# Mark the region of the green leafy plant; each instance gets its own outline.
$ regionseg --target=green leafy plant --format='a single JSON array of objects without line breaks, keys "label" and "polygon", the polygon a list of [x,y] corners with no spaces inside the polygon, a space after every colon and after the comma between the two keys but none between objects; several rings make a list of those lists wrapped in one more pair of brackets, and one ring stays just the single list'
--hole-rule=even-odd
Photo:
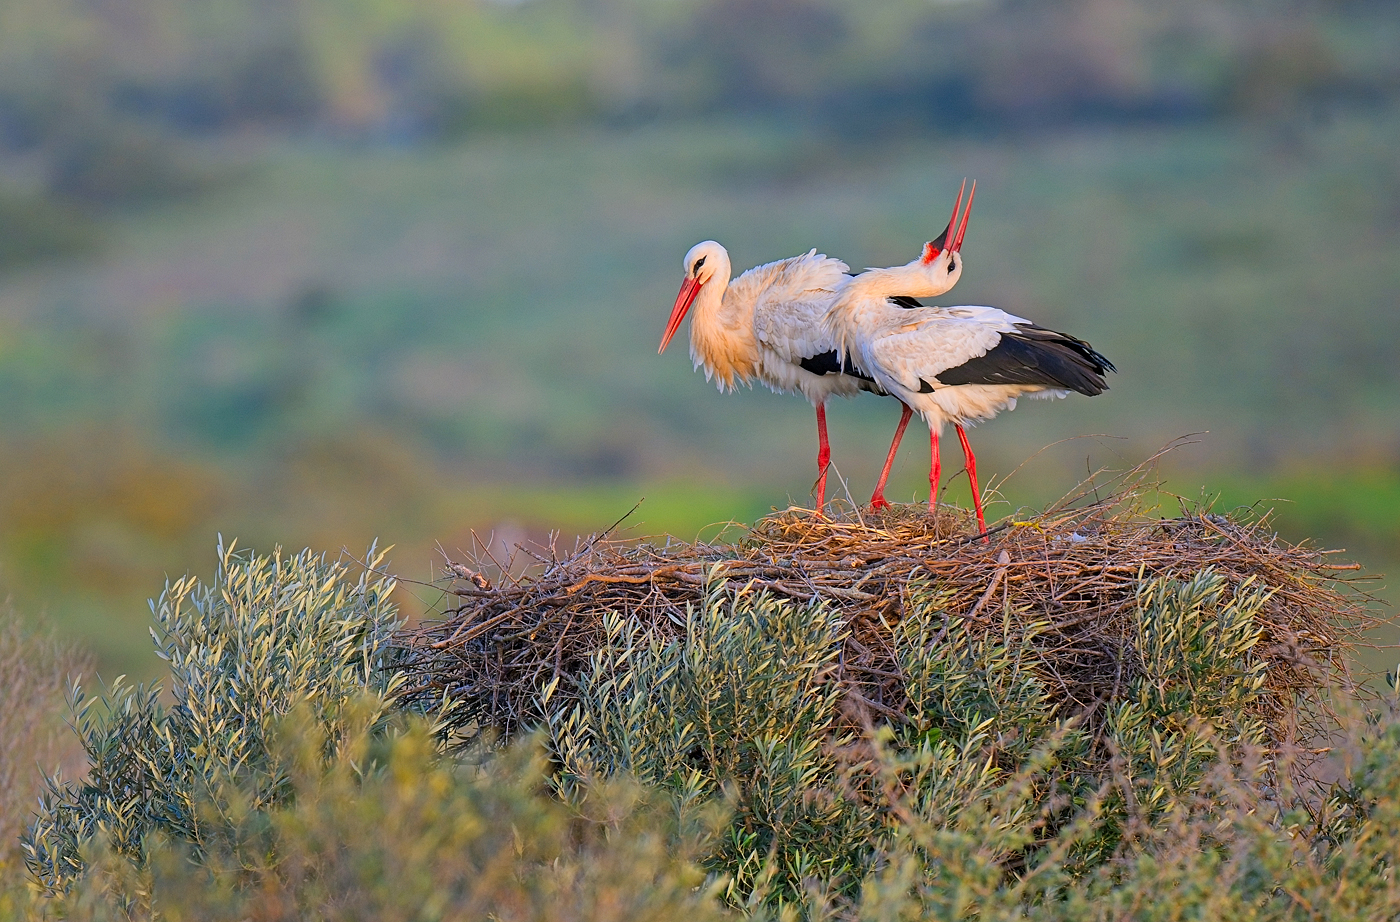
[{"label": "green leafy plant", "polygon": [[[90,698],[75,684],[72,703],[78,735],[92,767],[79,784],[51,777],[36,821],[24,841],[27,863],[41,885],[51,892],[63,891],[84,868],[83,845],[94,838],[125,858],[143,862],[149,837],[158,833],[203,849],[228,832],[229,822],[220,810],[201,809],[201,804],[226,804],[236,789],[260,810],[286,799],[289,779],[269,755],[270,739],[279,721],[298,707],[307,712],[321,733],[328,757],[341,746],[348,733],[347,703],[372,690],[384,703],[370,723],[384,722],[398,682],[386,658],[387,640],[399,622],[389,596],[393,583],[306,550],[294,556],[260,555],[220,545],[218,570],[209,585],[188,576],[169,584],[153,609],[157,653],[170,664],[170,706],[162,705],[159,685],[130,687],[119,678],[104,697]],[[371,551],[371,570],[383,559]]]},{"label": "green leafy plant", "polygon": [[935,740],[946,738],[960,744],[982,735],[1013,763],[1025,759],[1055,725],[1057,709],[1038,670],[1037,638],[1050,626],[1046,621],[1016,621],[1005,611],[998,627],[988,631],[974,628],[971,619],[946,612],[946,599],[926,582],[913,582],[908,588],[909,612],[895,630],[895,650],[903,674],[914,730]]},{"label": "green leafy plant", "polygon": [[1224,751],[1229,758],[1238,759],[1244,751],[1260,751],[1267,736],[1258,710],[1262,702],[1266,664],[1252,655],[1263,629],[1258,618],[1269,594],[1248,584],[1230,588],[1218,574],[1205,570],[1184,581],[1158,579],[1140,588],[1135,644],[1136,672],[1125,700],[1111,707],[1106,724],[1108,743],[1117,754],[1123,809],[1139,821],[1174,808],[1200,788],[1204,777]]},{"label": "green leafy plant", "polygon": [[36,893],[0,890],[0,918],[277,920],[311,918],[565,920],[984,920],[1393,918],[1400,910],[1400,720],[1394,710],[1350,715],[1334,733],[1349,754],[1330,789],[1293,785],[1262,717],[1274,708],[1259,650],[1267,593],[1213,572],[1143,580],[1115,642],[1122,694],[1098,705],[1073,709],[1056,695],[1042,652],[1056,625],[1014,611],[953,613],[934,583],[910,582],[904,618],[888,633],[907,701],[902,718],[869,728],[842,710],[837,671],[850,627],[832,605],[789,601],[751,586],[709,589],[673,635],[612,612],[585,667],[540,688],[538,708],[549,717],[537,736],[496,748],[449,749],[441,719],[406,712],[388,636],[398,622],[386,595],[392,584],[310,553],[262,556],[223,548],[214,581],[176,580],[155,605],[157,650],[171,663],[171,694],[117,684],[97,706],[76,691],[77,729],[93,768],[81,784],[52,779],[25,844]]},{"label": "green leafy plant", "polygon": [[593,779],[630,775],[671,789],[684,807],[725,793],[734,812],[730,823],[713,847],[709,865],[730,875],[729,898],[742,902],[758,889],[770,890],[777,903],[799,899],[806,884],[850,885],[862,874],[860,861],[878,824],[871,812],[840,789],[838,749],[852,742],[838,722],[839,688],[831,676],[844,628],[836,611],[822,604],[802,606],[758,590],[711,594],[699,610],[690,610],[684,638],[666,642],[616,614],[607,620],[606,636],[582,681],[577,705],[553,712],[550,722],[551,743],[561,765],[560,784],[577,798]]},{"label": "green leafy plant", "polygon": [[1038,653],[1052,624],[1002,613],[989,624],[946,612],[946,597],[925,581],[908,585],[906,615],[891,633],[908,700],[906,719],[859,746],[837,709],[837,687],[821,678],[834,665],[844,628],[825,605],[802,606],[759,592],[713,593],[688,617],[685,636],[667,640],[616,614],[605,619],[605,638],[579,682],[577,704],[554,711],[550,731],[564,793],[582,799],[592,779],[629,775],[672,789],[683,809],[728,790],[734,821],[710,851],[709,866],[730,875],[729,899],[741,902],[762,891],[777,905],[794,905],[814,893],[849,899],[872,867],[879,881],[905,873],[911,860],[925,871],[929,898],[945,909],[968,900],[964,876],[951,891],[941,883],[955,865],[978,879],[977,893],[1021,893],[1029,884],[1006,890],[1008,879],[1081,878],[1120,854],[1125,828],[1156,822],[1172,810],[1198,809],[1206,774],[1226,756],[1237,761],[1264,751],[1264,725],[1257,717],[1264,667],[1252,654],[1267,593],[1205,571],[1185,581],[1164,577],[1140,585],[1135,619],[1120,651],[1123,691],[1091,729],[1092,710],[1064,712],[1051,695]]},{"label": "green leafy plant", "polygon": [[245,778],[221,790],[221,800],[201,800],[196,807],[230,831],[196,853],[191,843],[160,834],[149,841],[146,862],[138,866],[109,846],[94,842],[87,872],[50,908],[70,920],[112,919],[403,920],[435,919],[560,920],[715,920],[726,914],[713,897],[715,886],[691,860],[697,830],[679,828],[665,796],[626,780],[595,786],[586,810],[573,809],[548,794],[543,750],[532,739],[482,757],[444,758],[432,724],[421,717],[397,720],[386,734],[381,722],[385,699],[366,694],[345,702],[338,738],[333,740],[312,707],[302,704],[276,723],[267,757],[286,783],[286,797],[268,806],[258,785]]}]

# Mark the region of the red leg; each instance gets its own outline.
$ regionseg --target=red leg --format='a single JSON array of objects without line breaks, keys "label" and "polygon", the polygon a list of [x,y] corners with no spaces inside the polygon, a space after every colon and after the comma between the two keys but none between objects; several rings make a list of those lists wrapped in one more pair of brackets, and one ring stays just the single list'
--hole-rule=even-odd
[{"label": "red leg", "polygon": [[975,458],[962,425],[956,425],[959,438],[964,452],[966,468],[968,473],[979,529],[984,541],[989,543],[980,496],[980,492],[977,480]]},{"label": "red leg", "polygon": [[912,413],[911,407],[902,403],[902,416],[896,430],[875,491],[872,495],[870,503],[872,510],[877,511],[889,508],[890,505],[884,496],[884,491],[898,447],[901,441]]},{"label": "red leg", "polygon": [[830,450],[827,431],[825,408],[823,403],[816,406],[816,411],[819,441],[819,447],[817,461],[819,472],[816,486],[817,492],[817,511],[821,512],[824,506],[824,495],[828,468],[830,460]]},{"label": "red leg", "polygon": [[935,514],[938,492],[938,488],[941,472],[941,462],[939,446],[939,427],[930,429],[930,440],[931,448],[929,509],[930,514]]}]

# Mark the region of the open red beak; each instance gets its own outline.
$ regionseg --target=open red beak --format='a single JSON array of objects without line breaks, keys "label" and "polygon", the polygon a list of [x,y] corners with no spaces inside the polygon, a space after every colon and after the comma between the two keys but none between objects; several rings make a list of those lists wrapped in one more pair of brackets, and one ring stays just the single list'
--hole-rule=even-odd
[{"label": "open red beak", "polygon": [[704,283],[697,278],[687,278],[684,282],[677,297],[657,354],[662,354],[677,331]]},{"label": "open red beak", "polygon": [[976,182],[974,179],[968,199],[967,207],[963,214],[960,226],[956,236],[953,241],[951,248],[951,252],[959,252],[962,246],[966,231],[967,225],[976,191]]},{"label": "open red beak", "polygon": [[974,181],[968,199],[967,211],[963,212],[961,224],[958,223],[959,214],[962,204],[962,197],[968,183],[964,180],[947,227],[939,236],[925,245],[922,260],[924,264],[931,264],[945,248],[955,252],[960,250],[966,231],[967,223],[976,189],[976,182]]},{"label": "open red beak", "polygon": [[947,245],[948,240],[955,236],[955,227],[961,206],[962,196],[966,188],[966,180],[964,180],[959,192],[958,198],[947,226],[935,239],[926,243],[922,257],[922,262],[927,265],[932,263]]}]

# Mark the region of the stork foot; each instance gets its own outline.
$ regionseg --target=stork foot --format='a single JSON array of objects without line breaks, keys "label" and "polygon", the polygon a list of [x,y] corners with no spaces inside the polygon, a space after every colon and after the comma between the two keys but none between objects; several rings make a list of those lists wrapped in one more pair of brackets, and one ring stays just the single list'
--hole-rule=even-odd
[{"label": "stork foot", "polygon": [[872,497],[870,504],[870,510],[873,512],[879,512],[887,510],[891,508],[891,504],[882,496]]}]

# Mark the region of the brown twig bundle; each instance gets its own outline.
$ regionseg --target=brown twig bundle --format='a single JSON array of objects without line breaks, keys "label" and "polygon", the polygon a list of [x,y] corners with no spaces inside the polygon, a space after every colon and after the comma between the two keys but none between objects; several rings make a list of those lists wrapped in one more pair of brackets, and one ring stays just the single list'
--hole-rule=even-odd
[{"label": "brown twig bundle", "polygon": [[905,686],[892,645],[892,628],[904,615],[910,581],[924,580],[946,598],[945,612],[965,629],[1004,631],[1004,622],[1049,622],[1035,643],[1062,713],[1082,715],[1090,723],[1126,690],[1135,674],[1134,632],[1138,587],[1157,576],[1189,576],[1211,567],[1234,589],[1247,581],[1270,591],[1256,653],[1268,662],[1264,717],[1278,742],[1317,732],[1298,703],[1304,694],[1346,680],[1345,651],[1372,622],[1356,580],[1340,576],[1356,566],[1330,564],[1327,552],[1283,542],[1272,533],[1266,517],[1251,521],[1184,508],[1176,518],[1155,514],[1148,501],[1157,495],[1146,465],[1119,477],[1105,498],[1094,499],[1103,489],[1089,482],[1041,514],[999,523],[985,543],[974,536],[970,512],[945,505],[934,518],[921,505],[825,517],[793,508],[764,518],[733,544],[623,541],[602,533],[565,555],[529,552],[538,564],[533,573],[514,579],[506,568],[495,586],[474,567],[452,562],[449,593],[461,602],[401,638],[411,682],[408,696],[426,702],[447,695],[462,701],[455,729],[464,734],[487,730],[507,735],[539,721],[542,689],[554,687],[553,706],[567,700],[601,640],[605,612],[620,612],[669,637],[684,633],[688,615],[710,593],[750,587],[804,603],[819,599],[844,611],[848,628],[837,674],[853,721],[904,721]]}]

